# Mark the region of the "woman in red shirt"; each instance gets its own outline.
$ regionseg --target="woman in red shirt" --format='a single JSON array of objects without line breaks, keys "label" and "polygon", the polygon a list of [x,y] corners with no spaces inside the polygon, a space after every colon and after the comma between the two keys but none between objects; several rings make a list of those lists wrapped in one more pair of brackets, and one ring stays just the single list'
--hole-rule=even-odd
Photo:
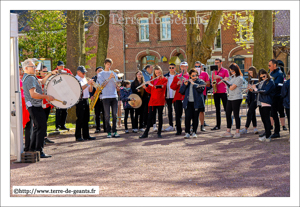
[{"label": "woman in red shirt", "polygon": [[147,127],[142,136],[138,137],[141,138],[147,138],[149,130],[152,124],[152,117],[156,114],[155,112],[157,109],[158,113],[159,125],[157,135],[158,133],[158,138],[162,138],[161,133],[163,121],[162,115],[163,117],[163,108],[165,104],[165,96],[166,88],[168,80],[163,76],[163,72],[160,66],[155,66],[154,71],[153,79],[156,79],[153,81],[151,80],[146,82],[146,85],[143,86],[146,91],[150,94],[151,94],[150,100],[148,106],[148,116]]}]

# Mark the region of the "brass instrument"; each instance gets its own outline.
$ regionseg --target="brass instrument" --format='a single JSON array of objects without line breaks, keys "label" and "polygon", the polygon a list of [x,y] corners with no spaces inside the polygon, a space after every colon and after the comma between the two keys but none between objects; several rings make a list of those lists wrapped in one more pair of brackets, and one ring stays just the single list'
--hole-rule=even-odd
[{"label": "brass instrument", "polygon": [[213,92],[216,93],[217,91],[217,83],[215,79],[214,81],[212,81],[213,88]]},{"label": "brass instrument", "polygon": [[96,103],[99,98],[99,96],[102,91],[105,87],[109,81],[109,79],[106,80],[100,85],[96,83],[93,84],[93,85],[96,89],[95,93],[94,94],[94,98],[91,102],[89,106],[90,110],[91,111],[92,111]]}]

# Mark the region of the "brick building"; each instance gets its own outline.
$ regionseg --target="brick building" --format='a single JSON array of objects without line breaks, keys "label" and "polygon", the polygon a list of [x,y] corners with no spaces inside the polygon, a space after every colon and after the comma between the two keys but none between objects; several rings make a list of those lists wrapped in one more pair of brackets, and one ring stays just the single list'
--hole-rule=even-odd
[{"label": "brick building", "polygon": [[[184,20],[177,17],[177,15],[173,15],[170,11],[164,10],[151,11],[129,10],[116,11],[112,10],[110,15],[110,19],[108,53],[107,57],[112,58],[113,62],[112,69],[118,69],[125,74],[125,79],[133,80],[136,71],[143,68],[147,64],[155,64],[160,65],[164,72],[168,72],[168,66],[169,62],[174,62],[179,70],[179,63],[186,59],[186,30]],[[241,69],[246,71],[252,64],[253,54],[253,40],[247,42],[248,49],[244,49],[233,39],[238,35],[242,35],[242,33],[238,34],[236,28],[232,27],[224,30],[224,26],[220,24],[217,36],[215,40],[211,59],[208,60],[207,65],[214,64],[214,58],[222,58],[224,67],[227,69],[231,62],[235,62],[239,65]],[[98,33],[99,27],[97,24],[91,24],[88,30],[86,47],[97,46]],[[198,11],[197,21],[199,24],[200,36],[202,36],[208,23],[210,11]],[[86,63],[93,69],[91,71],[96,68],[96,59],[95,57],[90,60]],[[97,48],[88,52],[96,54]],[[282,62],[287,63],[286,59]],[[235,18],[239,18],[237,15]]]}]

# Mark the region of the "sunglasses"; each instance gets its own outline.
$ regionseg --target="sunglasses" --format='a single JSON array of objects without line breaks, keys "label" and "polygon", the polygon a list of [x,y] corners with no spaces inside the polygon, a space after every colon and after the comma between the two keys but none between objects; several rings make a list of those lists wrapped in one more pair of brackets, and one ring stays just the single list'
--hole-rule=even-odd
[{"label": "sunglasses", "polygon": [[195,68],[200,68],[202,66],[195,66]]},{"label": "sunglasses", "polygon": [[175,67],[169,67],[169,69],[175,69]]},{"label": "sunglasses", "polygon": [[261,78],[266,78],[266,76],[264,75],[262,76],[259,77]]},{"label": "sunglasses", "polygon": [[191,75],[191,77],[197,77],[197,75]]}]

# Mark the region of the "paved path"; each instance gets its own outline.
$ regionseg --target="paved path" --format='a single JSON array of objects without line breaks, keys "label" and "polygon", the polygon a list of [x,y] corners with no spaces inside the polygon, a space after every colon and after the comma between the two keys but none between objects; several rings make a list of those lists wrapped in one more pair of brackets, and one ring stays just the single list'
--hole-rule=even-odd
[{"label": "paved path", "polygon": [[[138,139],[138,135],[133,133],[125,134],[120,130],[121,138],[112,138],[108,139],[104,133],[98,134],[96,141],[86,141],[82,143],[75,142],[74,132],[49,138],[56,143],[46,145],[45,152],[54,156],[52,158],[44,159],[37,163],[31,164],[24,163],[18,164],[11,164],[11,186],[24,185],[44,186],[42,185],[75,186],[86,185],[100,187],[100,192],[98,196],[169,196],[185,196],[210,197],[225,196],[246,197],[250,196],[269,197],[290,197],[290,147],[288,131],[282,131],[280,138],[268,143],[262,143],[257,140],[258,136],[251,133],[244,135],[239,139],[225,138],[219,137],[225,130],[225,119],[222,119],[222,130],[217,132],[209,130],[215,124],[215,119],[206,119],[209,126],[206,133],[198,133],[198,138],[185,140],[183,136],[174,136],[175,132],[163,132],[163,139],[157,138],[155,133],[151,132],[148,139]],[[262,122],[258,120],[260,133],[262,130]],[[94,136],[94,129],[90,129],[91,135]],[[245,118],[242,118],[242,127],[245,123]]]}]

